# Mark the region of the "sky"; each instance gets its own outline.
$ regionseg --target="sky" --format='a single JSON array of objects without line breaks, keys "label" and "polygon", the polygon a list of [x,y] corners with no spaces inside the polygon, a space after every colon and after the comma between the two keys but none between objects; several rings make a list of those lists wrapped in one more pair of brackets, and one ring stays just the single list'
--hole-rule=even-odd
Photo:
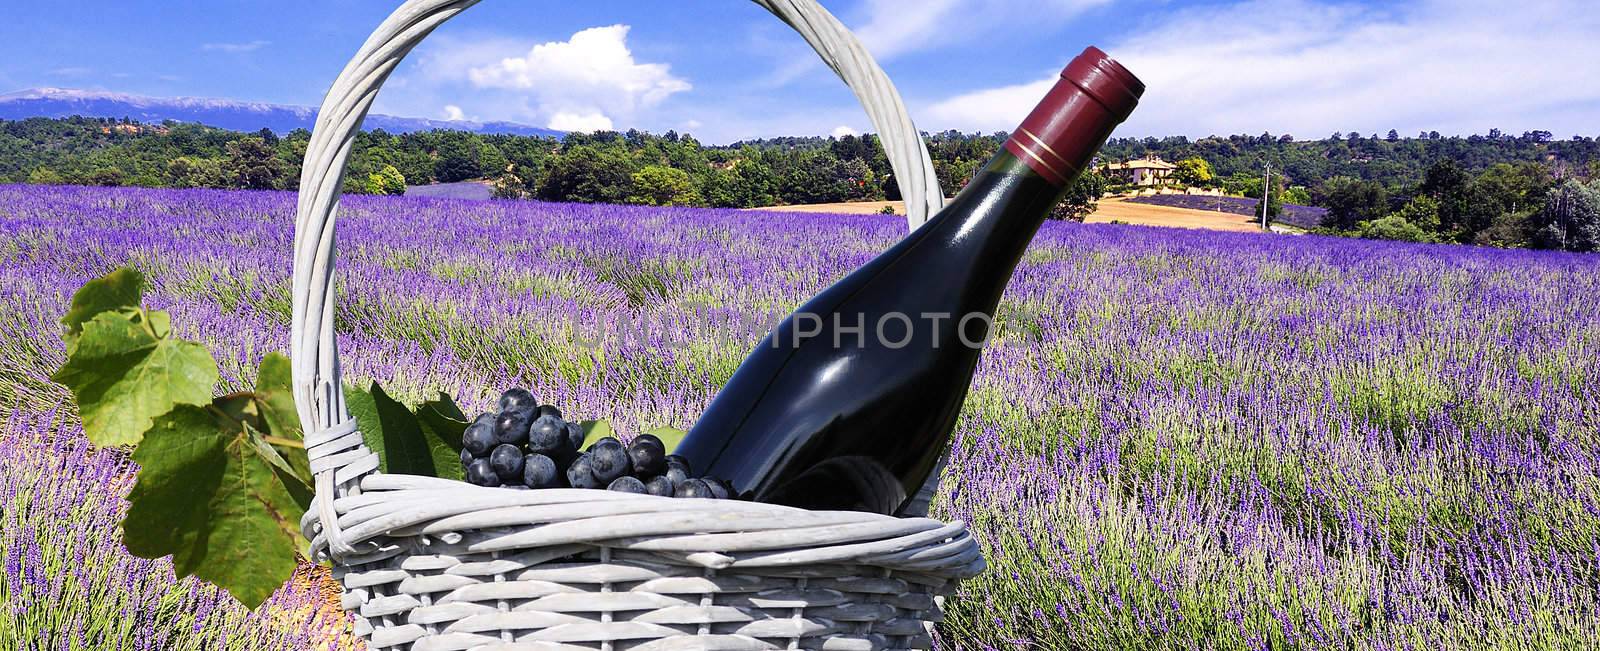
[{"label": "sky", "polygon": [[[898,87],[919,129],[991,132],[1015,127],[1069,60],[1087,45],[1100,46],[1146,82],[1149,90],[1118,136],[1273,134],[1311,140],[1336,132],[1460,134],[1549,130],[1558,138],[1600,134],[1600,15],[1594,0],[1424,0],[1416,2],[1298,0],[820,0],[861,38]],[[730,0],[490,1],[481,3],[444,25],[413,52],[384,87],[374,112],[411,117],[509,121],[564,130],[627,129],[688,132],[709,143],[785,135],[840,135],[872,130],[850,92],[788,27],[753,3]],[[158,96],[213,97],[316,106],[341,67],[399,0],[74,0],[14,0],[0,24],[0,93],[36,87],[84,88]]]}]

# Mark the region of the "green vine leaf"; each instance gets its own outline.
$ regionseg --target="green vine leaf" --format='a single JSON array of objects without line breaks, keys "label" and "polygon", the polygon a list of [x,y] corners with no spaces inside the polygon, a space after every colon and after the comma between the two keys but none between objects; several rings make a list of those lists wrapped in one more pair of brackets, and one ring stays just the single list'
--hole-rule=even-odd
[{"label": "green vine leaf", "polygon": [[68,387],[75,397],[88,439],[99,446],[137,444],[154,419],[177,405],[206,405],[211,401],[213,388],[219,377],[217,365],[207,349],[199,344],[159,336],[151,324],[122,312],[104,311],[76,325],[78,336],[67,362],[51,379]]},{"label": "green vine leaf", "polygon": [[131,553],[148,559],[171,555],[178,576],[193,575],[219,585],[248,607],[258,606],[291,576],[296,567],[295,552],[301,548],[298,522],[307,502],[296,495],[309,496],[310,489],[289,474],[289,464],[246,423],[228,414],[246,409],[237,403],[253,401],[252,396],[226,396],[209,406],[180,405],[157,417],[132,456],[140,466],[137,482],[129,494],[130,506],[123,523],[125,545]]},{"label": "green vine leaf", "polygon": [[599,420],[589,420],[580,422],[580,426],[585,434],[580,450],[587,450],[595,443],[602,439],[616,435],[608,421],[601,419]]},{"label": "green vine leaf", "polygon": [[447,396],[425,403],[414,412],[388,395],[378,384],[374,383],[366,390],[354,387],[346,388],[347,408],[351,416],[358,420],[365,444],[379,455],[380,472],[439,477],[459,480],[463,478],[459,457],[462,433],[467,424],[460,410]]},{"label": "green vine leaf", "polygon": [[298,412],[293,398],[291,364],[287,357],[278,353],[270,353],[262,359],[254,391],[261,414],[273,435],[300,441],[303,437]]},{"label": "green vine leaf", "polygon": [[663,443],[667,454],[672,454],[686,435],[686,431],[668,426],[664,426],[650,430],[644,433],[653,435],[660,439]]},{"label": "green vine leaf", "polygon": [[415,414],[434,461],[434,467],[439,477],[464,481],[464,471],[460,463],[460,454],[462,447],[462,436],[469,423],[466,416],[448,394],[440,393],[437,398],[419,405]]},{"label": "green vine leaf", "polygon": [[115,312],[128,315],[138,312],[144,286],[144,276],[133,268],[123,267],[87,283],[74,294],[69,310],[60,320],[64,328],[63,337],[68,345],[69,352],[75,347],[76,341],[86,323],[103,312]]}]

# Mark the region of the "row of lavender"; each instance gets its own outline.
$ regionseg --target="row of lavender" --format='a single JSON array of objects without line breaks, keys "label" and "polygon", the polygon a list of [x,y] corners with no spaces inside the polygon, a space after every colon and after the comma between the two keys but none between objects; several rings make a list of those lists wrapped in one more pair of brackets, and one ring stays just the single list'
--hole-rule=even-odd
[{"label": "row of lavender", "polygon": [[[1002,306],[1001,339],[984,357],[936,509],[971,522],[984,541],[992,569],[951,602],[941,641],[948,648],[1582,648],[1600,625],[1600,263],[1600,257],[1115,226],[1048,224],[1028,254]],[[336,316],[349,377],[378,380],[413,400],[440,389],[482,408],[491,388],[522,384],[583,418],[608,417],[624,431],[689,424],[759,335],[764,318],[785,311],[892,242],[904,226],[882,217],[395,199],[348,198],[340,228],[342,303]],[[274,648],[335,648],[351,642],[329,634],[325,602],[294,584],[256,614],[241,613],[191,581],[170,582],[170,566],[129,559],[115,543],[123,460],[87,449],[58,407],[66,396],[45,378],[62,357],[52,323],[83,280],[129,260],[147,271],[182,336],[211,343],[232,389],[264,353],[286,348],[292,194],[0,187],[0,304],[11,318],[0,334],[0,414],[5,424],[0,634],[51,634],[63,649],[96,636],[184,649],[252,635]],[[215,605],[216,614],[155,616],[109,627],[116,610],[155,603],[182,614],[193,600]],[[53,590],[97,599],[38,599]]]},{"label": "row of lavender", "polygon": [[[1227,213],[1251,217],[1260,217],[1260,198],[1234,197],[1210,195],[1166,194],[1132,197],[1129,202]],[[1288,204],[1282,204],[1281,214],[1275,218],[1275,222],[1308,230],[1318,228],[1328,212],[1326,208]]]}]

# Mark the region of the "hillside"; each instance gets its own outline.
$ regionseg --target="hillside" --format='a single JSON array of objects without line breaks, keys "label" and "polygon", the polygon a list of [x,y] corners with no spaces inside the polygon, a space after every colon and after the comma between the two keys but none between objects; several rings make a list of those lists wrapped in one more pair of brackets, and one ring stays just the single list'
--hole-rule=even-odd
[{"label": "hillside", "polygon": [[[108,92],[53,88],[35,88],[0,95],[0,120],[18,120],[35,117],[64,118],[75,116],[120,119],[125,118],[144,123],[158,123],[169,121],[196,123],[229,130],[252,132],[265,128],[281,135],[297,129],[310,129],[314,126],[317,110],[312,107],[194,97],[161,98]],[[371,114],[366,118],[365,127],[370,130],[380,129],[393,133],[406,133],[444,129],[481,133],[529,136],[560,136],[564,132],[508,122],[449,121]]]}]

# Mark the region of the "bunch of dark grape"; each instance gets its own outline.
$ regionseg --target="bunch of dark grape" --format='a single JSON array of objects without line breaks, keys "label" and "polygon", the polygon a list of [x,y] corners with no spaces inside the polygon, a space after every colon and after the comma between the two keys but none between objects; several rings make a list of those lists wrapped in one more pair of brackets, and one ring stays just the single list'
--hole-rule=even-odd
[{"label": "bunch of dark grape", "polygon": [[566,487],[600,489],[660,496],[729,499],[731,488],[722,480],[693,477],[689,462],[681,456],[667,455],[662,440],[650,434],[638,436],[626,447],[615,437],[607,437],[580,451],[585,436],[578,423],[563,420],[560,410],[551,405],[539,405],[529,391],[516,387],[501,395],[498,412],[480,414],[464,431],[461,458],[466,480],[474,485],[492,487],[562,488]]}]

